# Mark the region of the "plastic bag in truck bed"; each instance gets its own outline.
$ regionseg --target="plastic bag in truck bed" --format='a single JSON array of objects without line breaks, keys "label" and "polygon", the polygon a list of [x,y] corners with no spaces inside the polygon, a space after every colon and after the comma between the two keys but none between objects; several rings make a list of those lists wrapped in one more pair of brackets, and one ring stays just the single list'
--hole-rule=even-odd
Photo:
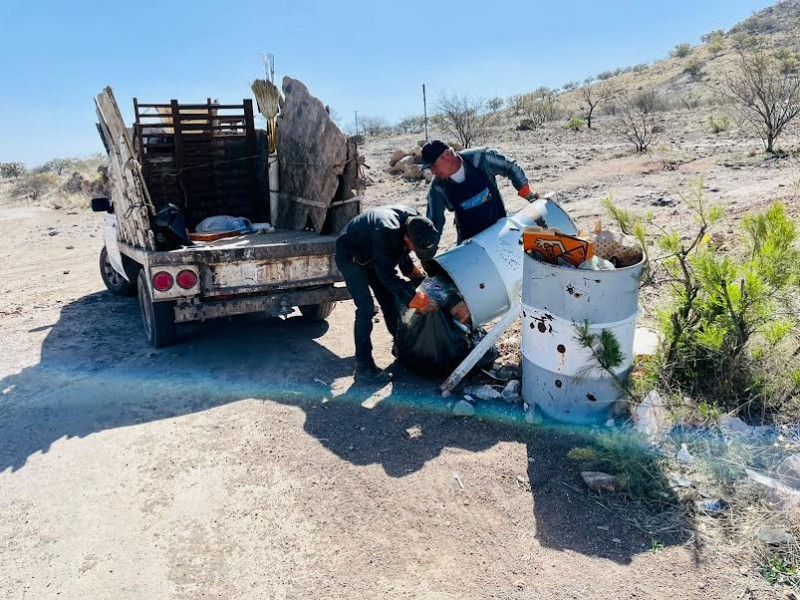
[{"label": "plastic bag in truck bed", "polygon": [[469,353],[472,347],[468,334],[454,322],[450,315],[442,310],[427,314],[411,309],[401,318],[395,340],[398,360],[412,371],[424,376],[440,376],[449,374]]}]

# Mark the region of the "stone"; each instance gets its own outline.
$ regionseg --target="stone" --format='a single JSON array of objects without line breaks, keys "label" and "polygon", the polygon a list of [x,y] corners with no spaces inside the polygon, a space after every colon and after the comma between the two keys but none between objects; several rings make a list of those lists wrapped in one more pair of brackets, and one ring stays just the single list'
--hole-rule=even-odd
[{"label": "stone", "polygon": [[651,202],[651,205],[659,207],[672,207],[676,205],[676,201],[672,198],[660,197],[655,200]]},{"label": "stone", "polygon": [[796,540],[795,536],[788,532],[783,528],[779,527],[763,526],[757,530],[756,534],[759,540],[770,545],[781,545],[794,543]]},{"label": "stone", "polygon": [[481,386],[476,386],[465,389],[465,393],[469,394],[481,400],[496,400],[502,398],[502,394],[487,384]]},{"label": "stone", "polygon": [[656,390],[651,390],[636,409],[635,416],[636,424],[634,428],[653,440],[662,438],[666,434],[670,424],[669,420],[669,416],[664,403]]},{"label": "stone", "polygon": [[330,204],[334,199],[348,160],[348,140],[331,118],[322,102],[311,94],[301,81],[285,76],[282,83],[284,101],[277,127],[277,142],[280,172],[281,205],[273,225],[284,228],[303,229],[309,217],[315,230],[321,232]]},{"label": "stone", "polygon": [[505,387],[501,393],[502,397],[507,401],[515,402],[519,398],[520,386],[520,381],[513,379],[507,382]]},{"label": "stone", "polygon": [[460,400],[455,406],[452,414],[455,416],[473,416],[475,413],[475,407],[466,400]]},{"label": "stone", "polygon": [[619,481],[617,477],[603,472],[591,471],[585,471],[580,473],[585,483],[590,490],[598,492],[616,492],[619,487]]},{"label": "stone", "polygon": [[392,154],[389,161],[389,165],[390,167],[395,165],[403,158],[408,154],[402,149],[396,149]]}]

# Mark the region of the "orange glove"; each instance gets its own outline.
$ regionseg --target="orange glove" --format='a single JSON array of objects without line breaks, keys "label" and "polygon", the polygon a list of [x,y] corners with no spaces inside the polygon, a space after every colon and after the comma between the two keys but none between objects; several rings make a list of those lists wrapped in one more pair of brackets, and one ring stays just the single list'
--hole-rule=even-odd
[{"label": "orange glove", "polygon": [[524,185],[519,188],[518,193],[519,196],[526,199],[530,201],[537,199],[539,195],[531,191],[530,186],[527,181]]}]

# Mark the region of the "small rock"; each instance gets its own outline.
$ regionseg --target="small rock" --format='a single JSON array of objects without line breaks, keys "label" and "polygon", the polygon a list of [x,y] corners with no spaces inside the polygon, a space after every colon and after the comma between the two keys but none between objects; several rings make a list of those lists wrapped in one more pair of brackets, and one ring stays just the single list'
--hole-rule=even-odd
[{"label": "small rock", "polygon": [[416,439],[422,437],[422,429],[419,425],[415,425],[405,430],[407,435],[409,439]]},{"label": "small rock", "polygon": [[691,465],[696,461],[695,457],[689,452],[687,444],[683,443],[681,446],[681,448],[677,454],[676,458],[683,463]]},{"label": "small rock", "polygon": [[392,154],[389,162],[389,166],[393,166],[396,164],[408,154],[403,149],[396,149]]},{"label": "small rock", "polygon": [[66,246],[65,248],[66,250],[70,250],[74,249],[74,246]]},{"label": "small rock", "polygon": [[512,379],[506,385],[501,394],[504,399],[512,402],[517,400],[519,396],[520,386],[520,381]]},{"label": "small rock", "polygon": [[776,527],[763,526],[758,529],[756,533],[758,539],[767,544],[774,545],[790,544],[795,542],[797,538],[782,528]]},{"label": "small rock", "polygon": [[502,398],[502,394],[490,386],[483,384],[485,385],[465,389],[465,393],[472,395],[481,400],[494,400]]},{"label": "small rock", "polygon": [[729,508],[729,504],[722,499],[714,498],[715,499],[696,500],[695,505],[698,512],[709,515],[716,516],[722,514]]},{"label": "small rock", "polygon": [[651,202],[651,205],[661,207],[672,207],[676,205],[676,201],[671,198],[660,197],[655,200]]},{"label": "small rock", "polygon": [[65,275],[69,274],[71,272],[68,270],[64,270],[66,271],[61,272]]},{"label": "small rock", "polygon": [[52,231],[48,231],[47,234],[49,236],[53,236],[58,235],[59,232],[56,230],[50,230]]},{"label": "small rock", "polygon": [[751,431],[751,427],[746,424],[740,418],[736,417],[725,416],[719,419],[719,426],[721,430],[733,433],[748,433]]},{"label": "small rock", "polygon": [[447,398],[451,397],[452,393],[450,390],[445,390],[441,393],[441,397],[443,398]]},{"label": "small rock", "polygon": [[460,400],[455,406],[452,414],[455,416],[473,416],[475,413],[475,408],[472,404],[465,400]]},{"label": "small rock", "polygon": [[606,473],[593,471],[586,471],[581,472],[581,476],[589,489],[598,492],[616,492],[619,486],[619,482],[617,477]]},{"label": "small rock", "polygon": [[620,544],[622,543],[620,539],[618,538],[612,538],[611,541],[616,544]]}]

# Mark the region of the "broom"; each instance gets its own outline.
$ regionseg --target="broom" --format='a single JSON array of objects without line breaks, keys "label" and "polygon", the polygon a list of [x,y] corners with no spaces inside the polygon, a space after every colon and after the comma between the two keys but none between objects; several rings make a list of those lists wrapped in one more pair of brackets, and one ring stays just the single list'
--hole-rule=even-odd
[{"label": "broom", "polygon": [[273,155],[276,151],[276,127],[280,101],[280,93],[274,83],[266,79],[257,79],[252,82],[251,88],[256,98],[259,111],[261,115],[265,118],[267,125],[269,153]]}]

